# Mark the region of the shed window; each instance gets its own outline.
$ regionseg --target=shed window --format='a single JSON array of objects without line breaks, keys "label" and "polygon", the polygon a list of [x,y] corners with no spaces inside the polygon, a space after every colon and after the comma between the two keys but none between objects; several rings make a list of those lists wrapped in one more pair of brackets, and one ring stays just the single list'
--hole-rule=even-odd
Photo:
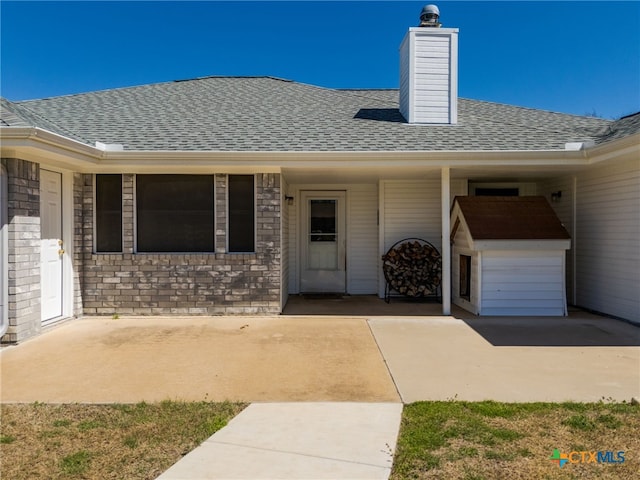
[{"label": "shed window", "polygon": [[228,248],[229,252],[255,252],[255,200],[254,175],[228,175]]},{"label": "shed window", "polygon": [[118,174],[98,174],[95,178],[95,206],[96,252],[122,252],[122,176]]},{"label": "shed window", "polygon": [[209,175],[136,175],[137,252],[186,252],[214,252],[214,178]]},{"label": "shed window", "polygon": [[459,264],[459,293],[460,297],[470,302],[471,282],[471,256],[465,255],[460,255]]},{"label": "shed window", "polygon": [[491,188],[477,187],[475,190],[475,195],[478,196],[519,196],[519,188],[511,188],[507,187]]}]

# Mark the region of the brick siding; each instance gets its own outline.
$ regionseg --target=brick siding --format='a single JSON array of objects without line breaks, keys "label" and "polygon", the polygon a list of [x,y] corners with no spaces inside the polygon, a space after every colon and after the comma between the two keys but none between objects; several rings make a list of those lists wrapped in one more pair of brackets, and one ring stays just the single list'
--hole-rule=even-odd
[{"label": "brick siding", "polygon": [[81,243],[80,247],[83,269],[81,280],[83,312],[89,315],[135,314],[140,315],[168,314],[177,315],[270,314],[280,312],[281,243],[280,234],[280,176],[276,174],[256,174],[256,252],[249,254],[226,253],[226,175],[215,175],[216,205],[215,252],[204,254],[160,254],[134,253],[134,222],[133,175],[123,175],[123,254],[93,254],[93,177],[85,174],[82,181],[82,207],[76,205],[76,210],[83,213]]},{"label": "brick siding", "polygon": [[1,159],[7,171],[8,209],[8,242],[9,254],[8,261],[9,293],[8,304],[9,326],[7,332],[2,338],[2,342],[18,342],[35,335],[41,331],[40,272],[40,172],[38,164],[16,159]]}]

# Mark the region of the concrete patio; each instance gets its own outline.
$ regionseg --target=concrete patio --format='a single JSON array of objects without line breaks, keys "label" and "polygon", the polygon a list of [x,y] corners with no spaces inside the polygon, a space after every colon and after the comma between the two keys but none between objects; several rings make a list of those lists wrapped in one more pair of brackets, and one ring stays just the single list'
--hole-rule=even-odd
[{"label": "concrete patio", "polygon": [[[227,425],[161,475],[160,479],[313,479],[389,478],[401,418],[402,404],[422,400],[578,401],[625,400],[640,396],[640,327],[574,310],[568,318],[476,318],[455,309],[453,316],[437,316],[438,304],[398,301],[387,304],[373,298],[336,298],[332,299],[298,299],[289,310],[304,314],[273,317],[165,317],[89,318],[66,322],[32,340],[0,350],[2,402],[126,403],[170,399],[254,402]],[[309,315],[313,311],[334,315]],[[392,307],[397,315],[386,315]]]},{"label": "concrete patio", "polygon": [[[136,402],[168,399],[261,402],[315,401],[380,402],[457,399],[461,400],[542,401],[595,401],[605,398],[624,400],[640,396],[640,328],[627,323],[574,310],[569,317],[480,318],[455,310],[453,316],[410,316],[417,311],[438,308],[438,304],[393,301],[388,305],[376,298],[383,306],[397,309],[403,315],[284,315],[276,317],[130,317],[118,319],[99,317],[70,321],[20,345],[2,348],[0,355],[2,375],[0,396],[3,402]],[[367,298],[323,303],[324,312],[347,312],[354,305],[371,309],[381,306]]]}]

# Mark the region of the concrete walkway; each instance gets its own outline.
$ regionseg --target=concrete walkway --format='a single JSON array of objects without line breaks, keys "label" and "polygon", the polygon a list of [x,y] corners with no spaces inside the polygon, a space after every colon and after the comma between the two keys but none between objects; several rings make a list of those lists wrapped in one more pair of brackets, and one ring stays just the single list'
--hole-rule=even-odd
[{"label": "concrete walkway", "polygon": [[402,409],[401,403],[253,403],[222,429],[160,476],[157,480],[216,479],[238,479],[257,480],[261,479],[386,480],[391,472],[392,458],[398,433]]},{"label": "concrete walkway", "polygon": [[[250,479],[388,479],[400,421],[402,404],[422,400],[578,401],[625,400],[640,396],[640,327],[574,310],[568,318],[478,318],[455,311],[452,317],[410,316],[411,310],[421,305],[405,305],[406,316],[326,316],[143,318],[89,318],[66,323],[30,341],[0,350],[2,402],[69,402],[124,403],[170,399],[254,402],[249,407],[207,441],[159,477],[163,480]],[[335,308],[345,309],[345,302],[337,302]]]}]

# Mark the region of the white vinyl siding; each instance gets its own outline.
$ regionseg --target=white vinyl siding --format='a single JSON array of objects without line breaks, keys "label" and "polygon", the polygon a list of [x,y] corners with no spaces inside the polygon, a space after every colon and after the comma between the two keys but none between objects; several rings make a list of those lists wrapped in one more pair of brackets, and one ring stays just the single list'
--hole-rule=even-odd
[{"label": "white vinyl siding", "polygon": [[400,47],[400,111],[409,123],[440,124],[457,124],[457,29],[410,28]]},{"label": "white vinyl siding", "polygon": [[487,251],[481,253],[481,298],[480,315],[528,315],[561,316],[566,314],[566,306],[564,294],[564,251],[539,251]]},{"label": "white vinyl siding", "polygon": [[400,49],[400,78],[399,101],[400,112],[401,112],[407,121],[410,121],[409,114],[409,107],[411,99],[410,92],[410,78],[411,74],[410,47],[409,36],[407,36],[403,42]]},{"label": "white vinyl siding", "polygon": [[[549,200],[551,206],[573,240],[575,239],[574,224],[574,206],[573,177],[564,177],[542,182],[538,187],[539,193]],[[566,277],[567,299],[570,304],[575,303],[574,298],[574,240],[571,243],[571,249],[566,252]],[[561,198],[556,201],[552,201],[551,192],[562,192]]]},{"label": "white vinyl siding", "polygon": [[284,206],[288,213],[288,225],[289,223],[288,233],[288,290],[290,294],[295,294],[299,293],[298,260],[299,250],[297,238],[299,228],[298,225],[299,218],[298,213],[298,205],[300,201],[300,192],[293,187],[289,185],[289,195],[294,196],[293,204]]},{"label": "white vinyl siding", "polygon": [[414,120],[418,123],[449,123],[450,100],[450,41],[450,37],[435,36],[421,37],[416,37],[414,70],[415,74],[414,95]]},{"label": "white vinyl siding", "polygon": [[382,210],[384,226],[384,253],[396,242],[405,238],[414,237],[421,238],[430,242],[440,251],[441,247],[441,216],[440,193],[440,178],[419,181],[384,181],[382,187],[384,196]]},{"label": "white vinyl siding", "polygon": [[640,296],[638,290],[640,280],[640,160],[634,159],[620,164],[596,166],[577,176],[576,205],[576,305],[630,320],[640,320]]},{"label": "white vinyl siding", "polygon": [[287,302],[289,291],[289,272],[290,274],[289,263],[290,256],[289,253],[290,241],[289,232],[290,230],[289,215],[291,208],[284,196],[288,193],[287,185],[283,178],[281,181],[281,237],[281,260],[282,264],[281,269],[281,310],[283,309]]},{"label": "white vinyl siding", "polygon": [[368,185],[364,184],[350,187],[348,193],[347,229],[348,233],[347,244],[347,292],[351,294],[376,294],[378,281],[378,231],[377,222],[378,188],[375,184]]},{"label": "white vinyl siding", "polygon": [[[380,255],[384,254],[397,242],[406,238],[416,237],[429,241],[441,252],[441,230],[442,226],[441,215],[440,180],[439,176],[432,179],[416,181],[381,181],[380,191],[381,247]],[[378,292],[381,298],[384,294],[384,277],[380,272]]]}]

